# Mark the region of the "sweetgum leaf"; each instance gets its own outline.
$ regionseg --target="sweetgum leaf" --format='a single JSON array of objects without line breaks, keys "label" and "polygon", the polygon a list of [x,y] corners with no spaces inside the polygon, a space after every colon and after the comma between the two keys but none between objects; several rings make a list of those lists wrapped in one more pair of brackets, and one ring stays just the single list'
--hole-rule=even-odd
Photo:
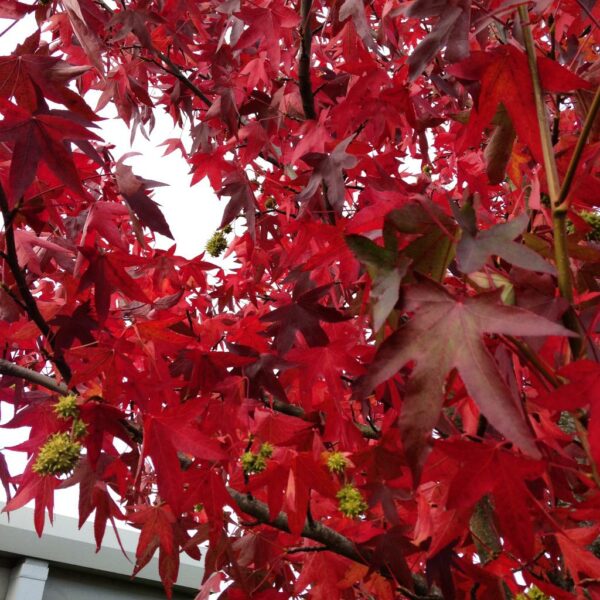
[{"label": "sweetgum leaf", "polygon": [[124,156],[117,163],[115,171],[117,184],[120,192],[128,204],[144,226],[169,238],[174,239],[167,222],[156,202],[149,197],[147,190],[155,186],[164,185],[158,182],[143,179],[135,175],[131,167],[123,163]]},{"label": "sweetgum leaf", "polygon": [[320,324],[320,320],[331,323],[344,321],[348,318],[336,309],[319,304],[318,300],[328,292],[331,286],[325,285],[299,294],[295,294],[293,302],[280,307],[261,317],[261,321],[273,323],[269,328],[268,333],[275,336],[275,345],[282,354],[291,349],[295,342],[297,332],[301,332],[308,345],[312,347],[326,345],[329,341],[327,334]]},{"label": "sweetgum leaf", "polygon": [[511,393],[500,373],[499,368],[484,342],[483,335],[489,333],[512,335],[549,335],[570,336],[574,334],[562,326],[524,310],[499,304],[499,292],[483,294],[475,297],[454,297],[442,287],[432,282],[405,288],[405,311],[416,313],[406,324],[386,339],[378,351],[368,373],[357,384],[356,396],[365,397],[377,386],[396,374],[402,367],[414,361],[415,365],[408,381],[399,422],[405,449],[414,472],[417,476],[425,458],[431,431],[436,424],[444,402],[443,394],[445,378],[452,369],[457,369],[468,391],[490,423],[508,439],[529,455],[537,459],[540,455],[534,437],[524,418],[522,408]]},{"label": "sweetgum leaf", "polygon": [[518,236],[522,234],[526,229],[530,218],[524,213],[505,223],[498,224],[484,231],[479,232],[475,235],[471,235],[469,231],[464,230],[456,250],[459,269],[464,273],[470,273],[481,270],[490,255],[498,255],[508,262],[524,269],[552,274],[556,272],[555,268],[534,251],[526,246],[513,241]]},{"label": "sweetgum leaf", "polygon": [[450,62],[460,60],[468,56],[469,51],[468,38],[470,19],[470,0],[460,0],[456,2],[440,2],[436,0],[416,0],[407,11],[409,16],[421,18],[435,16],[439,17],[432,31],[421,41],[408,60],[410,78],[415,79],[424,69],[442,47],[446,46],[446,57]]},{"label": "sweetgum leaf", "polygon": [[[486,52],[473,52],[470,57],[457,64],[448,67],[448,72],[463,80],[481,82],[481,88],[476,100],[476,107],[472,112],[463,142],[464,147],[475,145],[484,127],[488,125],[494,116],[500,103],[505,106],[520,140],[527,144],[534,158],[539,162],[544,162],[535,107],[534,95],[526,54],[514,46],[507,44]],[[546,90],[556,92],[568,92],[580,89],[588,89],[590,84],[554,61],[544,58],[538,58],[538,65],[542,87]]]}]

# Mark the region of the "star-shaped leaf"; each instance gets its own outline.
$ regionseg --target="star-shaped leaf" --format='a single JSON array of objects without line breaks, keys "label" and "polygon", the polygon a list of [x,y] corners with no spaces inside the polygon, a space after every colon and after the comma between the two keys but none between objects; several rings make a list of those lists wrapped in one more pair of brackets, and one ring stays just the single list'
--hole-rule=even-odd
[{"label": "star-shaped leaf", "polygon": [[[512,45],[506,44],[488,52],[474,52],[465,60],[448,68],[448,72],[463,80],[481,82],[481,88],[465,136],[464,145],[477,145],[480,133],[492,120],[500,104],[505,106],[519,138],[527,144],[536,160],[543,163],[543,158],[532,83],[526,56],[522,51]],[[542,85],[545,90],[555,92],[568,92],[580,89],[588,89],[590,84],[554,61],[543,57],[538,59],[538,66]]]},{"label": "star-shaped leaf", "polygon": [[315,168],[304,190],[297,197],[298,202],[304,202],[311,199],[322,182],[326,185],[327,200],[331,207],[339,215],[343,207],[345,196],[344,169],[350,169],[357,165],[358,159],[346,151],[353,138],[349,137],[338,144],[330,154],[313,152],[305,155],[301,159]]},{"label": "star-shaped leaf", "polygon": [[167,222],[157,203],[149,197],[147,189],[165,184],[159,182],[143,179],[135,175],[131,167],[122,163],[127,155],[119,160],[116,165],[116,181],[120,192],[143,225],[171,239],[174,239]]},{"label": "star-shaped leaf", "polygon": [[513,265],[529,270],[554,274],[556,269],[533,250],[522,244],[512,241],[518,236],[522,234],[527,227],[529,220],[528,216],[524,213],[519,216],[505,223],[498,224],[486,230],[473,233],[467,229],[464,230],[456,252],[459,268],[464,273],[470,273],[481,270],[490,255],[497,255]]},{"label": "star-shaped leaf", "polygon": [[267,332],[275,336],[275,344],[280,353],[284,354],[294,345],[297,331],[301,332],[309,346],[313,347],[326,345],[330,340],[320,324],[320,321],[333,322],[338,322],[348,319],[335,308],[322,306],[317,301],[327,293],[331,286],[324,285],[294,296],[294,302],[280,307],[262,317],[261,320],[274,323]]},{"label": "star-shaped leaf", "polygon": [[55,57],[27,54],[22,55],[0,56],[0,97],[7,98],[14,97],[19,106],[32,112],[39,108],[39,91],[43,93],[45,98],[64,105],[68,109],[87,119],[96,119],[95,115],[80,96],[75,92],[67,87],[68,82],[89,70],[89,66],[73,66]]},{"label": "star-shaped leaf", "polygon": [[569,330],[544,318],[519,308],[499,304],[497,292],[484,294],[474,297],[455,297],[433,282],[406,288],[404,309],[408,312],[416,311],[412,318],[385,341],[379,349],[367,375],[358,382],[357,396],[364,397],[410,362],[416,363],[408,380],[400,418],[400,425],[405,451],[414,471],[417,476],[425,458],[431,431],[436,424],[444,402],[443,392],[446,376],[453,368],[457,369],[468,391],[490,423],[508,439],[532,457],[540,457],[533,435],[525,420],[521,406],[511,393],[483,339],[485,333],[513,335],[574,335]]}]

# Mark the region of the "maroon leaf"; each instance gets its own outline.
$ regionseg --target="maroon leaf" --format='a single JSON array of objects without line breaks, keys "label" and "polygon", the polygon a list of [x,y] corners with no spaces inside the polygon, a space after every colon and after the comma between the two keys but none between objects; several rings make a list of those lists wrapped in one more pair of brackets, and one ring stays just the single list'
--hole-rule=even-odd
[{"label": "maroon leaf", "polygon": [[456,368],[461,376],[469,393],[492,425],[529,455],[538,458],[540,454],[533,435],[524,419],[523,411],[505,383],[493,358],[482,339],[483,334],[490,333],[513,335],[574,335],[563,327],[522,309],[498,304],[498,293],[486,294],[473,297],[453,297],[443,288],[432,283],[407,288],[405,294],[405,310],[417,312],[404,326],[390,336],[379,349],[367,375],[359,381],[357,396],[365,397],[377,386],[396,374],[402,367],[413,361],[417,362],[408,380],[400,422],[405,447],[415,472],[419,472],[424,460],[431,431],[437,423],[444,400],[444,383],[449,370]]}]

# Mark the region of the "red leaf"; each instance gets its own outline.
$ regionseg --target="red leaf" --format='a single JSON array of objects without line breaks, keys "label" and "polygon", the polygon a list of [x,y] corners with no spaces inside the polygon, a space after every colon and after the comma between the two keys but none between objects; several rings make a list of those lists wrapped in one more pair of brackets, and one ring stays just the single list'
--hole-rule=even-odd
[{"label": "red leaf", "polygon": [[134,513],[130,513],[129,518],[133,523],[141,526],[141,531],[136,552],[136,563],[134,571],[134,576],[149,562],[157,549],[159,549],[159,574],[169,599],[172,594],[172,587],[177,578],[179,566],[179,559],[178,550],[175,545],[175,536],[174,532],[175,518],[171,509],[168,505],[144,507]]},{"label": "red leaf", "polygon": [[15,201],[22,196],[34,178],[39,161],[43,160],[60,181],[82,196],[87,198],[87,194],[82,186],[80,177],[74,163],[72,153],[64,142],[74,140],[101,140],[98,136],[89,131],[72,118],[56,110],[32,114],[11,105],[6,107],[3,120],[0,124],[0,140],[14,144],[13,155],[9,177],[11,201]]},{"label": "red leaf", "polygon": [[15,0],[0,0],[0,18],[5,19],[19,19],[36,9],[35,6],[26,4]]},{"label": "red leaf", "polygon": [[523,413],[500,374],[498,367],[482,339],[483,333],[501,333],[511,335],[573,335],[563,327],[522,309],[499,304],[497,293],[469,297],[453,297],[443,288],[432,283],[407,288],[405,296],[405,309],[416,314],[403,327],[389,337],[380,348],[368,373],[359,383],[357,395],[364,397],[410,362],[417,361],[409,380],[400,421],[405,449],[417,474],[420,470],[431,431],[437,422],[444,400],[443,396],[444,382],[449,371],[455,367],[461,376],[469,393],[478,404],[481,411],[499,431],[529,455],[535,457],[540,456],[532,434],[523,417]]},{"label": "red leaf", "polygon": [[[535,159],[543,163],[541,144],[530,73],[525,54],[512,45],[507,44],[488,52],[475,52],[466,60],[448,68],[448,71],[460,79],[481,81],[481,90],[464,139],[465,146],[474,144],[482,130],[492,119],[499,105],[503,104],[506,108],[519,138],[528,145]],[[557,92],[568,92],[589,87],[589,83],[575,75],[554,61],[541,57],[538,62],[542,86],[548,91]]]},{"label": "red leaf", "polygon": [[[294,293],[293,303],[282,306],[261,317],[262,321],[275,323],[268,330],[269,334],[275,336],[276,346],[280,353],[285,353],[294,345],[296,338],[296,332],[301,332],[310,347],[327,345],[329,339],[319,321],[334,322],[341,322],[347,318],[336,309],[318,304],[318,300],[329,291],[330,286],[326,285],[307,291]],[[297,286],[294,290],[299,290],[301,286]]]},{"label": "red leaf", "polygon": [[161,184],[157,182],[142,179],[134,175],[131,167],[123,164],[123,158],[117,162],[116,171],[116,180],[120,192],[140,220],[143,225],[169,238],[174,239],[168,224],[158,206],[148,195],[146,190]]},{"label": "red leaf", "polygon": [[86,119],[91,120],[95,119],[96,115],[87,105],[80,95],[67,87],[67,83],[85,73],[90,67],[73,66],[55,57],[27,54],[0,57],[0,97],[8,99],[13,96],[17,104],[26,110],[33,112],[39,108],[39,92],[43,93],[44,97],[51,101],[63,104],[68,110],[75,112]]}]

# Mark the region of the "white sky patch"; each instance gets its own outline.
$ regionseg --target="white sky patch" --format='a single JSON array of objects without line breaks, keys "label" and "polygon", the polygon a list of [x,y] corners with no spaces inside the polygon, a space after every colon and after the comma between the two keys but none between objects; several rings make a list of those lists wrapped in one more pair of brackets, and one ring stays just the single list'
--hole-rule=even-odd
[{"label": "white sky patch", "polygon": [[[127,153],[136,152],[140,155],[130,157],[124,162],[133,168],[133,172],[140,177],[161,182],[168,185],[155,188],[151,196],[160,206],[174,236],[175,242],[156,233],[156,248],[167,249],[176,243],[178,255],[191,259],[203,252],[206,243],[220,224],[225,203],[219,201],[206,179],[192,187],[188,163],[178,150],[164,157],[165,147],[160,145],[168,138],[183,138],[184,146],[190,145],[181,129],[174,126],[171,117],[160,110],[155,111],[156,124],[147,140],[139,131],[134,141],[130,144],[130,130],[120,118],[108,118],[117,112],[110,105],[100,114],[106,119],[97,123],[101,130],[96,133],[115,148],[111,151],[116,161]],[[0,19],[0,33],[6,31],[0,38],[0,55],[7,56],[37,28],[34,17],[31,13],[8,29],[13,21]],[[78,485],[55,492],[55,513],[72,516],[78,501]],[[0,449],[18,444],[28,439],[29,428],[14,429],[0,429]],[[26,453],[3,450],[12,475],[22,472],[27,462]],[[0,412],[2,425],[9,421],[13,413],[12,405],[1,403]],[[99,96],[98,92],[88,94],[86,100],[93,109]],[[219,265],[223,262],[207,255],[206,260]],[[0,500],[6,500],[4,490],[0,487]]]}]

